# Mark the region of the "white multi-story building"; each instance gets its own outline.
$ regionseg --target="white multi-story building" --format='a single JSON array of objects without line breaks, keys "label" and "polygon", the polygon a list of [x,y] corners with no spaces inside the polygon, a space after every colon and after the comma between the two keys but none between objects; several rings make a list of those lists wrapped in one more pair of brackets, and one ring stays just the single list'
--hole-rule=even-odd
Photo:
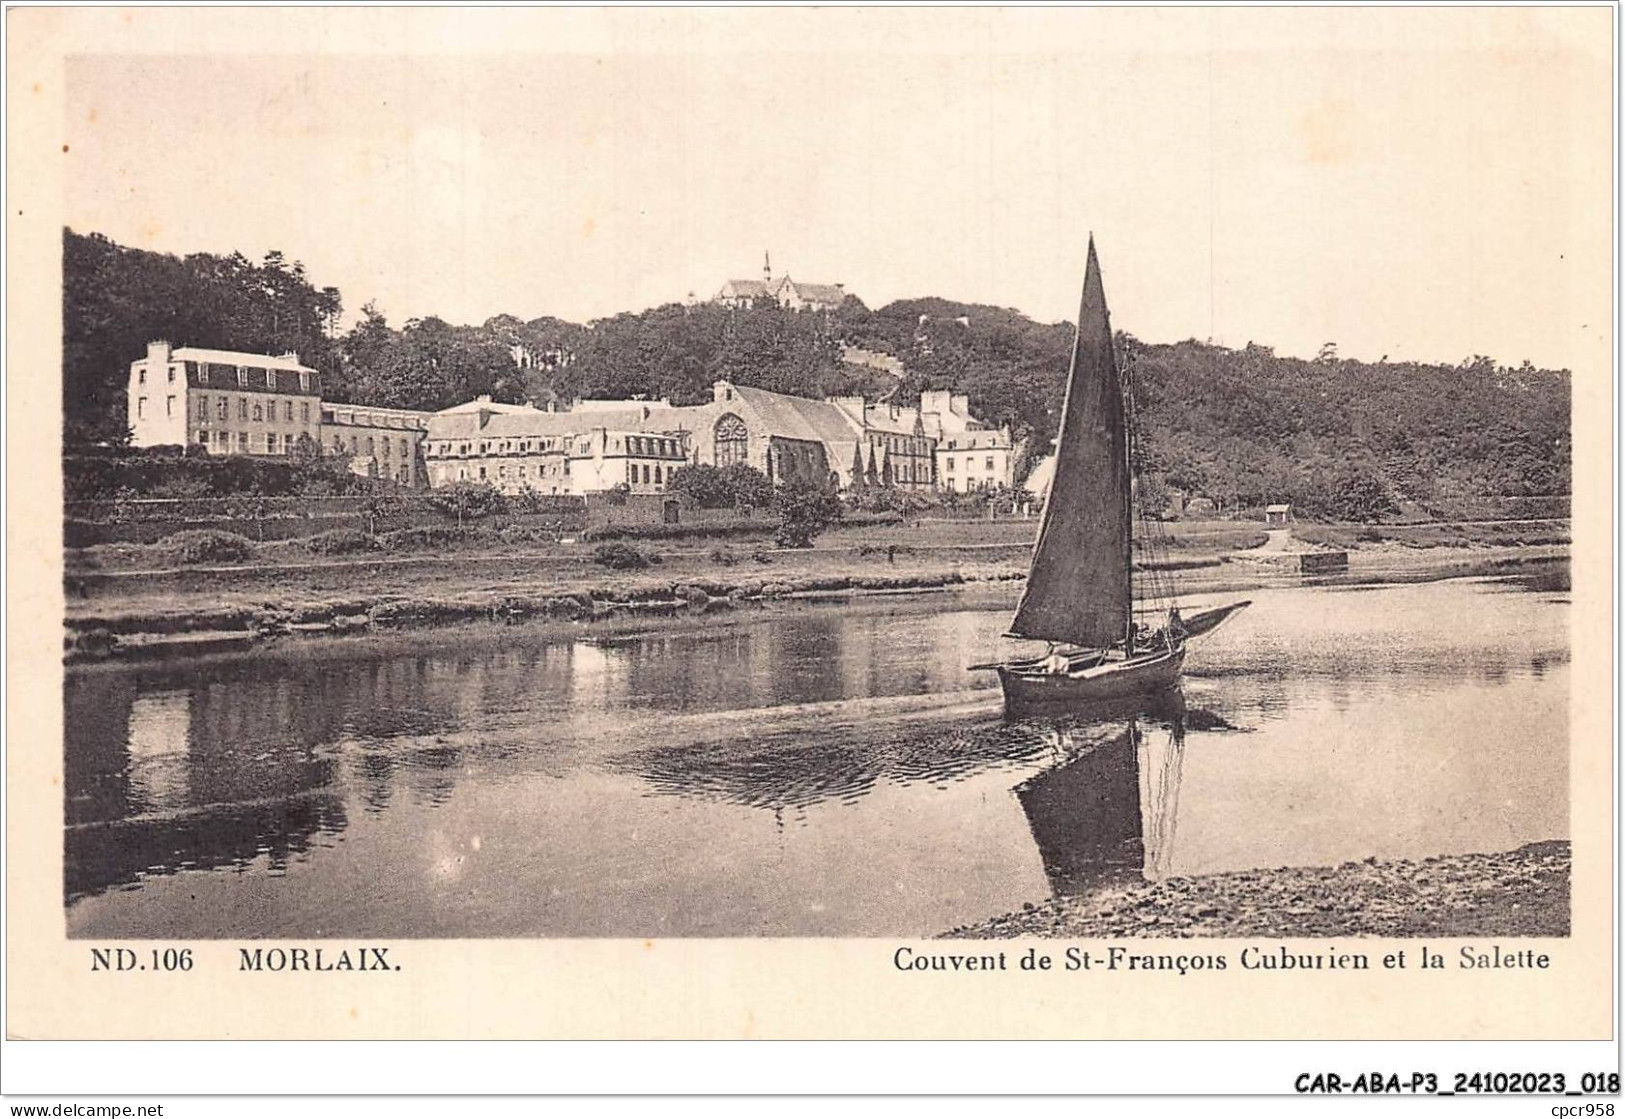
[{"label": "white multi-story building", "polygon": [[486,482],[507,493],[582,494],[610,491],[624,485],[632,494],[663,494],[674,470],[690,462],[688,433],[663,427],[658,415],[675,410],[634,402],[622,402],[619,408],[600,407],[573,412],[550,412],[523,406],[499,404],[486,397],[435,414],[429,419],[424,455],[429,485],[438,487],[463,482]]},{"label": "white multi-story building", "polygon": [[319,441],[321,380],[315,370],[301,364],[295,354],[275,356],[190,347],[173,348],[167,341],[150,342],[146,357],[131,363],[128,386],[128,419],[134,446],[197,445],[212,454],[288,455],[302,440]]},{"label": "white multi-story building", "polygon": [[1008,488],[1012,485],[1012,437],[1008,428],[993,428],[970,415],[967,395],[941,391],[928,391],[921,394],[920,407],[924,428],[934,437],[937,483],[940,488],[960,493]]},{"label": "white multi-story building", "polygon": [[198,446],[212,455],[288,456],[300,449],[341,457],[353,472],[417,487],[425,484],[419,450],[430,413],[407,410],[323,402],[320,374],[301,363],[295,353],[277,356],[191,347],[172,348],[168,342],[150,342],[146,357],[131,364],[128,388],[128,420],[134,446]]}]

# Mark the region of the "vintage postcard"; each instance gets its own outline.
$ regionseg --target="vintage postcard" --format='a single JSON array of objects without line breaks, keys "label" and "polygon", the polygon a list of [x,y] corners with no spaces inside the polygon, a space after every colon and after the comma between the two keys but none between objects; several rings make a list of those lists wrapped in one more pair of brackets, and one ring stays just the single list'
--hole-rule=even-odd
[{"label": "vintage postcard", "polygon": [[1607,1039],[1615,1013],[1612,705],[1613,9],[1501,8],[1052,9],[21,9],[8,12],[7,1034],[24,1039]]}]

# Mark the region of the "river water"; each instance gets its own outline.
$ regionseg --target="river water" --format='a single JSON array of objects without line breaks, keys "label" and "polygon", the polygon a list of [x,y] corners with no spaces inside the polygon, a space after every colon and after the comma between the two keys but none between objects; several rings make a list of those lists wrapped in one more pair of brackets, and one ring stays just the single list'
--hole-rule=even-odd
[{"label": "river water", "polygon": [[1087,893],[1119,880],[1512,849],[1531,841],[1568,838],[1568,601],[1560,576],[1386,586],[1265,589],[1227,626],[1191,645],[1181,704],[1130,718],[1004,721],[995,678],[964,667],[1000,653],[1012,593],[871,600],[840,606],[789,606],[626,636],[573,640],[521,627],[381,640],[311,641],[246,655],[157,666],[70,669],[66,693],[65,892],[69,935],[84,937],[922,936],[985,920],[1058,894]]}]

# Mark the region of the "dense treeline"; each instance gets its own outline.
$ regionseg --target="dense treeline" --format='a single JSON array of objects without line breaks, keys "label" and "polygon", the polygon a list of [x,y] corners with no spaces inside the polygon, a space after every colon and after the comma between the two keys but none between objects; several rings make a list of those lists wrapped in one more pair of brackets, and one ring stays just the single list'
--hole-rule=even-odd
[{"label": "dense treeline", "polygon": [[130,363],[145,355],[147,342],[162,339],[180,344],[274,354],[296,352],[310,366],[327,373],[335,367],[333,335],[343,306],[337,288],[315,288],[300,265],[273,251],[258,265],[237,254],[226,256],[198,253],[185,258],[123,247],[100,235],[79,236],[69,230],[64,235],[63,369],[64,417],[68,442],[117,439],[125,425],[125,388]]},{"label": "dense treeline", "polygon": [[[1038,324],[1015,310],[934,299],[901,300],[872,311],[854,298],[832,315],[674,304],[581,324],[500,314],[478,326],[457,326],[431,316],[394,327],[370,304],[352,329],[339,333],[340,293],[313,285],[300,266],[273,252],[257,265],[238,255],[165,256],[66,231],[64,397],[68,441],[119,441],[123,436],[126,371],[150,339],[271,353],[293,350],[322,373],[326,397],[403,407],[440,408],[480,394],[543,405],[586,397],[663,397],[681,405],[706,400],[716,378],[809,397],[854,392],[912,402],[925,389],[967,392],[976,416],[1011,428],[1026,452],[1021,465],[1047,450],[1055,432],[1072,333],[1069,323]],[[1198,343],[1148,344],[1121,334],[1121,357],[1132,372],[1141,461],[1152,485],[1209,497],[1224,507],[1291,500],[1305,512],[1358,520],[1379,516],[1400,502],[1482,495],[1567,492],[1570,472],[1568,373],[1500,365],[1481,355],[1455,365],[1344,361],[1329,344],[1315,360],[1284,358],[1257,344],[1238,350]],[[843,343],[900,358],[903,377],[841,361]]]}]

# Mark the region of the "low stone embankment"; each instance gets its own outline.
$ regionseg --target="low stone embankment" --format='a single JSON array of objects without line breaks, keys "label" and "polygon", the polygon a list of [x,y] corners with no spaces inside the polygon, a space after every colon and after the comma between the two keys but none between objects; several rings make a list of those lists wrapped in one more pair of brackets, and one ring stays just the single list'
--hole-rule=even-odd
[{"label": "low stone embankment", "polygon": [[471,622],[519,622],[542,620],[583,623],[635,616],[663,617],[714,612],[746,604],[858,594],[876,594],[936,590],[969,583],[1021,579],[1021,573],[951,571],[892,575],[873,574],[790,577],[778,580],[740,580],[691,579],[666,583],[591,587],[562,593],[526,594],[509,592],[440,597],[409,596],[349,597],[290,604],[191,609],[183,613],[114,612],[78,615],[67,620],[65,652],[69,662],[128,657],[185,655],[246,647],[263,640],[292,635],[344,634]]}]

